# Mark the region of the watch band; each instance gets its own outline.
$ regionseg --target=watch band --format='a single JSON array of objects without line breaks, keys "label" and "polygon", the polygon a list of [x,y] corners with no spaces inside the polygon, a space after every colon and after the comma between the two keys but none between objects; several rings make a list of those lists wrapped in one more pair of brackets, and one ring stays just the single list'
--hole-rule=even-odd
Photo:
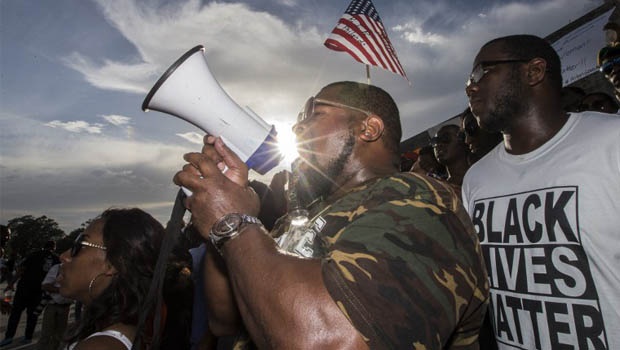
[{"label": "watch band", "polygon": [[230,213],[217,220],[215,224],[212,226],[209,237],[214,246],[222,256],[221,247],[230,240],[236,238],[242,231],[244,227],[250,224],[258,224],[262,225],[261,221],[257,218],[249,215],[237,213]]}]

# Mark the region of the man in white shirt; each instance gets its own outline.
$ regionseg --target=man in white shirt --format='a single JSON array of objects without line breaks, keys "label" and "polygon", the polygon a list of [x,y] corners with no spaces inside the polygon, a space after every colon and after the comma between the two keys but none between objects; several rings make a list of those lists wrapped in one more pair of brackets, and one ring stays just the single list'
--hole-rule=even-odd
[{"label": "man in white shirt", "polygon": [[48,293],[49,298],[44,310],[42,323],[41,336],[37,345],[39,350],[58,349],[62,341],[62,338],[67,326],[70,307],[74,300],[62,297],[58,292],[59,285],[56,281],[60,266],[60,263],[52,266],[42,282],[42,290]]},{"label": "man in white shirt", "polygon": [[492,322],[499,349],[619,349],[620,342],[620,252],[620,118],[614,116],[592,112],[570,115],[562,111],[560,92],[562,87],[561,66],[559,56],[545,40],[531,35],[516,35],[492,40],[483,46],[476,57],[466,89],[471,109],[481,127],[487,130],[502,132],[504,141],[470,168],[465,177],[462,190],[463,200],[478,233],[489,274]]}]

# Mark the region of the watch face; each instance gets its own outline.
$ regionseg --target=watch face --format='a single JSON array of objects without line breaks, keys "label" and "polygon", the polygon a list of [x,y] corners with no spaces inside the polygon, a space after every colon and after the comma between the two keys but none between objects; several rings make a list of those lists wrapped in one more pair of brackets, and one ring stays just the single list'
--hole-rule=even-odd
[{"label": "watch face", "polygon": [[217,223],[213,230],[213,233],[219,236],[224,236],[230,234],[238,229],[242,222],[242,216],[232,214],[225,217]]}]

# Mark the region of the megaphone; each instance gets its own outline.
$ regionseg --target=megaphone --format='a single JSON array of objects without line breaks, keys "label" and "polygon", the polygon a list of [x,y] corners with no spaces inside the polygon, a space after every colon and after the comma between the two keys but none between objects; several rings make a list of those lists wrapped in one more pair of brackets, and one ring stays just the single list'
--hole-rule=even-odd
[{"label": "megaphone", "polygon": [[198,45],[187,52],[176,61],[159,79],[152,88],[144,100],[142,106],[143,111],[155,110],[173,115],[189,122],[211,135],[220,136],[226,143],[249,167],[262,175],[277,165],[282,158],[277,146],[277,133],[274,126],[268,124],[248,108],[243,109],[223,90],[208,68],[203,45]]}]

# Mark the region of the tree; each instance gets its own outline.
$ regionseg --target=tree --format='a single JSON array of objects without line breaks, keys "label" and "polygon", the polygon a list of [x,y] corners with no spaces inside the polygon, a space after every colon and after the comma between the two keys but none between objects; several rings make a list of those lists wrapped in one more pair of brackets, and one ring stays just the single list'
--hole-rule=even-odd
[{"label": "tree", "polygon": [[5,248],[7,243],[10,238],[10,231],[8,227],[4,225],[0,225],[0,246],[1,248]]},{"label": "tree", "polygon": [[23,257],[33,251],[42,249],[47,241],[51,240],[55,241],[65,236],[64,231],[60,229],[58,223],[53,219],[43,216],[36,218],[30,215],[20,217],[9,220],[7,225],[10,230],[11,236],[7,245],[9,254],[19,257]]}]

